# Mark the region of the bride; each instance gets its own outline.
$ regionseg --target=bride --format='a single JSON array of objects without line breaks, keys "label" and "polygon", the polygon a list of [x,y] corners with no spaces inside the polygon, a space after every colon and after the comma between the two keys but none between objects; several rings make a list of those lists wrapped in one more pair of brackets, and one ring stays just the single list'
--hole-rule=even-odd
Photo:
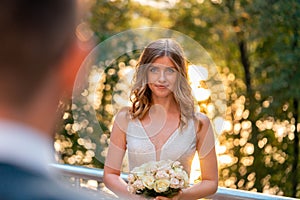
[{"label": "bride", "polygon": [[[190,173],[192,160],[197,150],[201,168],[201,182],[195,184],[188,188],[182,190],[175,196],[170,198],[174,200],[189,200],[202,198],[214,194],[218,186],[218,170],[214,142],[213,130],[211,126],[210,121],[203,113],[194,113],[194,102],[188,82],[186,64],[182,49],[178,43],[171,39],[159,39],[149,44],[144,50],[139,60],[136,71],[134,84],[131,93],[131,98],[132,106],[129,108],[123,108],[117,115],[115,119],[111,134],[109,148],[104,169],[104,182],[107,187],[122,199],[145,199],[142,196],[131,194],[127,191],[127,184],[120,176],[120,172],[126,149],[128,153],[129,169],[132,170],[133,168],[150,161],[169,160],[180,161],[186,171]],[[170,199],[166,197],[156,196],[156,200]]]}]

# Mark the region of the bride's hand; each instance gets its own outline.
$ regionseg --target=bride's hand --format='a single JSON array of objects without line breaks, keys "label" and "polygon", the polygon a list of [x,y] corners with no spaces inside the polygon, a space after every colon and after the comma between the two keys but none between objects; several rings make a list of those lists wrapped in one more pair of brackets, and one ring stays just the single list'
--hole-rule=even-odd
[{"label": "bride's hand", "polygon": [[180,200],[181,194],[182,196],[182,191],[179,191],[179,193],[171,198],[160,196],[158,196],[154,199],[157,200]]},{"label": "bride's hand", "polygon": [[136,200],[155,200],[155,198],[147,198],[141,195],[135,195],[131,198],[129,199]]}]

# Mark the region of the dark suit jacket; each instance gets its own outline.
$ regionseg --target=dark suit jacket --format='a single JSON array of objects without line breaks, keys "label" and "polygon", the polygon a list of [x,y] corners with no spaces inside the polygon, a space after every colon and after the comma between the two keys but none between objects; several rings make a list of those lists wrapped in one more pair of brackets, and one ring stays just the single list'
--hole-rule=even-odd
[{"label": "dark suit jacket", "polygon": [[[84,190],[81,192],[74,188],[70,188],[63,184],[58,182],[53,179],[46,176],[42,174],[36,173],[13,165],[2,163],[0,161],[0,200],[68,200],[70,199],[75,200],[79,200],[96,199],[93,195]],[[101,200],[101,196],[97,198]]]}]

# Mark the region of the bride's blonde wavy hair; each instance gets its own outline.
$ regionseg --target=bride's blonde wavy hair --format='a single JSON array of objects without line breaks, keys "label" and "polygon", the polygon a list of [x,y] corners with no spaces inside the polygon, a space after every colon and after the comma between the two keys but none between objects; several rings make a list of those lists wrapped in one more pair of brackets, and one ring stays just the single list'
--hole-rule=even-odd
[{"label": "bride's blonde wavy hair", "polygon": [[147,76],[148,69],[155,60],[160,57],[167,56],[174,64],[178,74],[173,93],[174,97],[180,108],[180,128],[185,127],[189,119],[193,118],[194,114],[194,101],[191,92],[191,88],[188,82],[187,77],[187,64],[181,47],[178,43],[171,39],[167,38],[168,39],[160,39],[150,43],[143,51],[139,59],[133,81],[134,81],[133,87],[131,91],[130,98],[133,106],[128,110],[132,118],[133,119],[137,118],[142,119],[149,110],[153,102],[152,101],[151,91],[148,85]]}]

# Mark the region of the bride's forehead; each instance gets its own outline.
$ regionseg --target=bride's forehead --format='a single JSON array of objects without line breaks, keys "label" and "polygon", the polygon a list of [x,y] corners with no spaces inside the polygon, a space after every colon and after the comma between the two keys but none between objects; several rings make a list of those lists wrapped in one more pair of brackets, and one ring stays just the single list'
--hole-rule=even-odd
[{"label": "bride's forehead", "polygon": [[152,65],[156,66],[167,67],[174,67],[175,69],[175,65],[169,57],[165,56],[161,57],[160,57],[154,60],[152,64]]}]

